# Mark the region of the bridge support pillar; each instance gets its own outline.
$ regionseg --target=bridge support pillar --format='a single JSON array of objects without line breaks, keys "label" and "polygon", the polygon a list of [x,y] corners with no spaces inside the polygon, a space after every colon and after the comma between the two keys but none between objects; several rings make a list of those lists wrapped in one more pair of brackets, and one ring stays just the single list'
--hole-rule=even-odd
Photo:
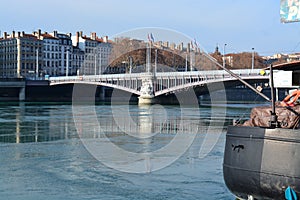
[{"label": "bridge support pillar", "polygon": [[104,86],[100,86],[100,101],[105,101],[105,87]]},{"label": "bridge support pillar", "polygon": [[138,100],[138,104],[141,105],[151,105],[156,103],[156,99],[155,98],[151,98],[139,97]]},{"label": "bridge support pillar", "polygon": [[21,87],[19,91],[19,101],[25,101],[25,95],[26,97],[25,92],[25,87]]},{"label": "bridge support pillar", "polygon": [[140,105],[150,104],[154,104],[155,103],[154,86],[154,78],[152,74],[149,74],[149,76],[145,76],[145,77],[142,81],[141,91],[140,89],[141,94],[139,98],[138,103]]}]

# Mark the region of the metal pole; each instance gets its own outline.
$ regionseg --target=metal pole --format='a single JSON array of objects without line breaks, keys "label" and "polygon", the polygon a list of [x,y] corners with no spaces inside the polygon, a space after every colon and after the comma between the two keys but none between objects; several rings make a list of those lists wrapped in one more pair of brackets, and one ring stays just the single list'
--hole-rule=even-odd
[{"label": "metal pole", "polygon": [[68,78],[69,70],[69,49],[67,49],[67,53],[66,64],[66,75]]},{"label": "metal pole", "polygon": [[225,42],[223,52],[223,67],[227,66],[226,65],[225,51],[226,46],[227,44]]},{"label": "metal pole", "polygon": [[157,70],[157,51],[159,50],[155,49],[155,71],[154,72],[156,76]]},{"label": "metal pole", "polygon": [[2,61],[2,67],[1,65],[2,71],[2,78],[4,78],[5,71],[4,64],[4,52],[3,48],[0,48]]},{"label": "metal pole", "polygon": [[38,79],[39,75],[39,57],[38,59],[39,50],[37,46],[36,53],[36,79]]},{"label": "metal pole", "polygon": [[97,75],[97,56],[96,52],[98,52],[96,50],[97,46],[94,51],[94,63],[95,61],[94,66],[95,64],[94,71],[94,75]]},{"label": "metal pole", "polygon": [[252,71],[254,68],[254,48],[252,48]]},{"label": "metal pole", "polygon": [[147,53],[146,58],[147,56],[146,61],[146,69],[147,73],[150,73],[151,57],[151,42],[149,42],[148,45],[147,49]]},{"label": "metal pole", "polygon": [[193,65],[192,56],[192,52],[190,52],[190,71],[194,70],[193,69]]},{"label": "metal pole", "polygon": [[149,58],[148,69],[148,73],[152,72],[151,71],[151,43],[150,41],[149,51],[149,55],[148,60]]},{"label": "metal pole", "polygon": [[103,74],[102,73],[102,52],[101,50],[99,56],[100,54],[100,60],[99,63],[100,61],[99,70],[99,75]]},{"label": "metal pole", "polygon": [[234,77],[244,84],[256,93],[268,101],[270,101],[270,100],[267,96],[260,92],[255,88],[245,81],[240,77],[236,74],[231,71],[223,66],[217,62],[216,62],[214,58],[213,58],[209,55],[205,53],[203,53],[203,55],[218,66],[224,70],[228,73],[233,77]]},{"label": "metal pole", "polygon": [[131,75],[132,71],[132,58],[133,57],[129,56],[129,72]]},{"label": "metal pole", "polygon": [[270,83],[271,93],[272,107],[272,113],[275,113],[275,103],[274,99],[275,101],[274,96],[274,85],[273,76],[273,72],[272,63],[270,66]]},{"label": "metal pole", "polygon": [[273,72],[272,63],[270,66],[270,84],[271,94],[271,98],[272,108],[271,115],[269,123],[270,128],[275,128],[279,127],[278,118],[277,114],[276,116],[275,108],[275,104],[274,87]]},{"label": "metal pole", "polygon": [[186,57],[185,62],[186,60],[185,65],[185,72],[187,72],[188,61],[187,58],[188,60],[187,54],[186,52]]}]

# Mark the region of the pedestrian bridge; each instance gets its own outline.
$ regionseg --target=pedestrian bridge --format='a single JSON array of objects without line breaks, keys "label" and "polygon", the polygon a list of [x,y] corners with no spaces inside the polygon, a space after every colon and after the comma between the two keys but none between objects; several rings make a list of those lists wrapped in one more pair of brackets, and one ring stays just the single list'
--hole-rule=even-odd
[{"label": "pedestrian bridge", "polygon": [[[60,77],[49,77],[50,85],[69,84],[90,84],[109,87],[129,92],[130,93],[135,94],[141,98],[146,99],[153,99],[153,98],[161,95],[183,91],[195,87],[208,85],[206,84],[225,82],[238,80],[223,70],[213,70],[209,71],[202,71],[180,72],[169,72],[147,73],[116,74],[90,75]],[[232,70],[232,72],[239,76],[244,80],[258,80],[269,79],[269,77],[260,75],[260,69],[248,69],[244,70]]]}]

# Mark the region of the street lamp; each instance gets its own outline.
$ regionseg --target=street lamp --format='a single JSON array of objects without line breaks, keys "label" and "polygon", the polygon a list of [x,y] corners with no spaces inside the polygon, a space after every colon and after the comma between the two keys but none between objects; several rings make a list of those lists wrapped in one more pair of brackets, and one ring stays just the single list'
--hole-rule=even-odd
[{"label": "street lamp", "polygon": [[68,47],[67,49],[66,52],[67,50],[66,55],[66,75],[68,78],[69,72],[69,53],[70,49]]},{"label": "street lamp", "polygon": [[102,50],[101,48],[99,55],[100,59],[99,64],[100,62],[99,69],[99,75],[103,74],[102,73]]},{"label": "street lamp", "polygon": [[132,72],[132,58],[133,57],[129,56],[129,74],[133,73]]},{"label": "street lamp", "polygon": [[95,47],[94,52],[94,75],[97,75],[97,49],[96,51],[97,47]]},{"label": "street lamp", "polygon": [[156,76],[157,70],[157,53],[158,49],[155,49],[155,68],[154,73]]},{"label": "street lamp", "polygon": [[188,53],[186,52],[185,65],[185,72],[187,72],[188,64]]},{"label": "street lamp", "polygon": [[225,49],[227,45],[225,42],[223,52],[223,66],[224,68],[226,63],[225,54]]},{"label": "street lamp", "polygon": [[38,79],[39,75],[39,47],[37,47],[36,50],[36,81]]},{"label": "street lamp", "polygon": [[254,68],[254,48],[252,48],[252,71]]}]

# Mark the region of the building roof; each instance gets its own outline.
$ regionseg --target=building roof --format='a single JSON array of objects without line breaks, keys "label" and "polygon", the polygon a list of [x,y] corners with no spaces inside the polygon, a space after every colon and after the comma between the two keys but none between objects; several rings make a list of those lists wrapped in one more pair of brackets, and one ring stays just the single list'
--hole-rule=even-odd
[{"label": "building roof", "polygon": [[300,70],[300,61],[293,61],[295,62],[284,63],[276,65],[273,66],[273,69],[280,70],[292,70],[292,71],[296,70]]},{"label": "building roof", "polygon": [[87,40],[95,42],[104,43],[113,43],[113,41],[109,40],[106,42],[103,41],[105,40],[101,37],[97,37],[94,39],[90,38],[92,37],[88,37],[85,35],[83,36],[81,36],[81,38]]},{"label": "building roof", "polygon": [[59,40],[59,39],[49,34],[41,34],[42,37],[46,39],[50,39]]},{"label": "building roof", "polygon": [[92,39],[91,38],[86,36],[82,36],[82,40],[83,39],[91,41],[96,41]]},{"label": "building roof", "polygon": [[101,42],[103,42],[103,38],[100,38],[96,37],[96,41]]},{"label": "building roof", "polygon": [[6,40],[19,39],[17,38],[23,39],[21,38],[27,39],[31,39],[38,40],[38,39],[35,35],[31,34],[27,34],[23,32],[24,33],[17,32],[19,33],[7,34],[6,38],[2,37],[1,36],[0,40]]},{"label": "building roof", "polygon": [[25,34],[27,33],[23,34],[24,35],[19,38],[25,38],[36,39],[37,41],[37,37],[31,34]]}]

